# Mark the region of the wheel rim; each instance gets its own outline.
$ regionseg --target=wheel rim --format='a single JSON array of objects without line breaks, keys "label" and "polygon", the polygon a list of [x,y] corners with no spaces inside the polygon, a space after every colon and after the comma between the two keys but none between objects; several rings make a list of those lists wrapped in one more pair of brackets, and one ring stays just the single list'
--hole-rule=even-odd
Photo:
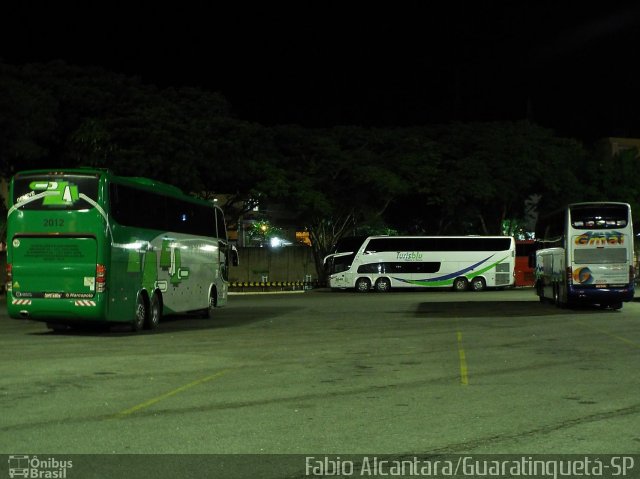
[{"label": "wheel rim", "polygon": [[368,291],[369,287],[368,283],[364,280],[359,280],[357,284],[357,290],[363,292]]},{"label": "wheel rim", "polygon": [[378,291],[383,292],[385,292],[389,290],[390,289],[390,285],[388,281],[386,280],[379,280],[377,284],[377,287]]},{"label": "wheel rim", "polygon": [[138,299],[136,311],[136,325],[137,329],[140,329],[144,324],[145,319],[146,315],[146,310],[145,306],[144,301],[145,300],[140,297]]},{"label": "wheel rim", "polygon": [[160,305],[158,300],[156,296],[152,302],[152,305],[150,313],[150,322],[152,326],[156,326],[159,324],[160,316]]},{"label": "wheel rim", "polygon": [[460,280],[456,280],[455,285],[455,289],[458,291],[464,291],[466,288],[466,283],[464,280],[458,279]]},{"label": "wheel rim", "polygon": [[479,280],[475,280],[472,284],[475,291],[482,291],[484,288],[484,284],[482,280],[478,279]]}]

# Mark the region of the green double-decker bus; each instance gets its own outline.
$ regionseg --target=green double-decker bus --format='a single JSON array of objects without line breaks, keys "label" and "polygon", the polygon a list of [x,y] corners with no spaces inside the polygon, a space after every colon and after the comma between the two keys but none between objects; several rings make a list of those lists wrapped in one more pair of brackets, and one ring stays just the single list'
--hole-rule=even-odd
[{"label": "green double-decker bus", "polygon": [[107,169],[71,169],[62,171],[33,170],[17,173],[10,182],[10,202],[7,220],[7,305],[10,317],[44,321],[52,330],[90,323],[129,323],[134,331],[156,328],[164,314],[197,312],[210,317],[214,308],[225,305],[228,295],[228,274],[230,264],[237,264],[237,251],[229,244],[222,210],[210,202],[193,197],[170,185],[143,178],[117,176]]}]

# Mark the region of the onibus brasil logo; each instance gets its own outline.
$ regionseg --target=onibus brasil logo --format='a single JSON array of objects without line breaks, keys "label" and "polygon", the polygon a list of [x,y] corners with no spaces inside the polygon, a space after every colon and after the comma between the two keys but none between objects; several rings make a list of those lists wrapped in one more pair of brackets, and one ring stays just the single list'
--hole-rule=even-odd
[{"label": "onibus brasil logo", "polygon": [[21,477],[25,478],[42,479],[63,479],[67,478],[67,470],[73,467],[72,460],[59,460],[51,457],[43,458],[38,458],[38,456],[20,455],[10,455],[8,459],[9,478],[17,478]]}]

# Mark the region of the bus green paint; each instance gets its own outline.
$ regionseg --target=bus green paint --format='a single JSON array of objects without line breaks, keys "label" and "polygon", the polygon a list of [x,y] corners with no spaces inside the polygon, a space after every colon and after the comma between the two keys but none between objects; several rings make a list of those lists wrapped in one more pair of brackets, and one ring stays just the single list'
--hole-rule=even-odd
[{"label": "bus green paint", "polygon": [[[89,169],[71,169],[62,171],[33,170],[17,173],[10,183],[10,205],[7,224],[8,252],[7,308],[10,316],[54,323],[111,322],[134,322],[137,298],[143,295],[148,299],[154,294],[161,295],[165,313],[209,309],[211,290],[217,306],[225,305],[228,293],[228,269],[230,261],[235,263],[235,251],[228,243],[222,211],[211,203],[184,194],[177,188],[148,179],[120,177],[107,170]],[[99,272],[101,268],[107,273],[103,282]]]}]

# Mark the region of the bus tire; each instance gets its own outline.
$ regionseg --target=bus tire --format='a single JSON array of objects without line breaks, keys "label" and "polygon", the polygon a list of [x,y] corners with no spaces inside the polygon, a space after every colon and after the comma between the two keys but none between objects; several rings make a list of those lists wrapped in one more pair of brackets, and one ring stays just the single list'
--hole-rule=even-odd
[{"label": "bus tire", "polygon": [[463,277],[459,277],[454,280],[453,285],[453,290],[456,291],[464,291],[468,290],[469,284],[467,278]]},{"label": "bus tire", "polygon": [[535,287],[536,293],[539,299],[539,302],[544,303],[546,300],[544,296],[544,289],[541,281],[537,280],[535,284]]},{"label": "bus tire", "polygon": [[215,309],[217,306],[217,290],[213,285],[210,290],[209,297],[209,303],[208,307],[206,311],[206,318],[209,319],[213,319],[215,315]]},{"label": "bus tire", "polygon": [[375,290],[382,293],[385,292],[389,292],[391,288],[391,284],[389,279],[387,278],[381,278],[376,281],[375,286]]},{"label": "bus tire", "polygon": [[148,309],[146,295],[144,292],[140,292],[137,296],[134,320],[131,323],[131,327],[133,332],[137,332],[143,329],[144,325],[148,322]]},{"label": "bus tire", "polygon": [[556,282],[553,287],[553,303],[557,306],[555,307],[561,308],[562,306],[560,295],[560,290],[559,286]]},{"label": "bus tire", "polygon": [[157,328],[162,316],[162,302],[159,293],[155,292],[152,296],[149,306],[149,311],[147,315],[146,321],[144,325],[144,329],[152,330]]},{"label": "bus tire", "polygon": [[356,291],[361,293],[365,293],[369,291],[371,287],[371,284],[368,278],[359,278],[356,280],[355,287]]},{"label": "bus tire", "polygon": [[484,278],[482,277],[475,277],[471,282],[471,290],[477,292],[483,291],[486,287],[486,282]]}]

